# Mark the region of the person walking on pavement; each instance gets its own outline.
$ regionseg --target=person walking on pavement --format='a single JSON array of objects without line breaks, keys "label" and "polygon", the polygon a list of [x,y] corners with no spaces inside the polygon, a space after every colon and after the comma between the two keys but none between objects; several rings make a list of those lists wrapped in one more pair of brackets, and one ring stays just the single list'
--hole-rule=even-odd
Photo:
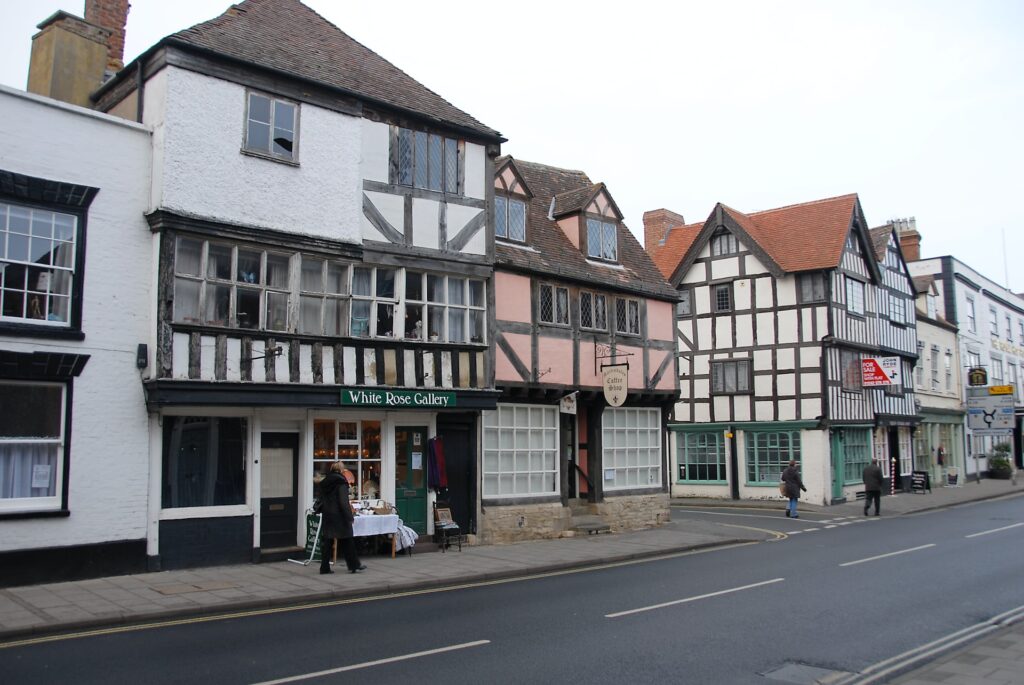
[{"label": "person walking on pavement", "polygon": [[335,539],[339,540],[341,551],[350,572],[356,573],[365,569],[358,558],[356,551],[353,530],[354,517],[349,499],[349,483],[343,475],[344,464],[338,461],[331,464],[328,475],[320,482],[323,520],[322,524],[323,544],[321,548],[321,561],[320,574],[329,574],[333,572],[330,567],[331,560],[334,555]]},{"label": "person walking on pavement", "polygon": [[807,492],[803,484],[795,460],[790,460],[788,466],[782,473],[781,479],[785,486],[785,494],[789,499],[789,503],[786,512],[786,516],[792,518],[799,518],[797,511],[797,503],[799,499],[801,491]]},{"label": "person walking on pavement", "polygon": [[867,517],[872,500],[874,503],[875,516],[878,516],[880,511],[880,499],[883,482],[883,475],[878,463],[877,459],[872,459],[870,463],[863,470],[862,478],[865,488],[865,494],[864,515]]}]

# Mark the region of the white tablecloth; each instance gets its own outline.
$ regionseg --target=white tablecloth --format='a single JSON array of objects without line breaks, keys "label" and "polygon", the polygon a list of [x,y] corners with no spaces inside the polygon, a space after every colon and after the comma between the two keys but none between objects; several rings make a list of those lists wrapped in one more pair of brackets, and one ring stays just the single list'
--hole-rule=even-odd
[{"label": "white tablecloth", "polygon": [[354,536],[359,537],[386,534],[393,534],[397,532],[400,518],[397,514],[390,515],[376,515],[356,516],[353,525],[353,532]]}]

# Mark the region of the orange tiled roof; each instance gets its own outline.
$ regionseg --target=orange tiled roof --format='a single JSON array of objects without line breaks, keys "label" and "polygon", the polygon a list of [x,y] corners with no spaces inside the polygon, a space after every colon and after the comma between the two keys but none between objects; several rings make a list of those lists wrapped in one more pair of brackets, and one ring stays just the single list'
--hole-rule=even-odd
[{"label": "orange tiled roof", "polygon": [[664,244],[656,246],[651,251],[651,257],[658,269],[667,279],[671,278],[682,257],[686,254],[704,225],[703,223],[696,223],[671,228],[666,236]]}]

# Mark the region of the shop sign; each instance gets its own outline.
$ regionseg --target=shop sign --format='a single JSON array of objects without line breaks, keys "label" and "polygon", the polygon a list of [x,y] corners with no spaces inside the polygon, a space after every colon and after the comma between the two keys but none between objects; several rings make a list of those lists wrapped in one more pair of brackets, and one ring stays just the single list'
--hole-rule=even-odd
[{"label": "shop sign", "polygon": [[979,368],[973,368],[968,371],[968,384],[971,386],[986,386],[988,381],[987,372],[984,368],[977,367]]},{"label": "shop sign", "polygon": [[900,357],[867,357],[862,360],[862,368],[863,386],[868,387],[901,384],[900,373]]},{"label": "shop sign", "polygon": [[1014,395],[1014,385],[995,385],[989,387],[989,395]]},{"label": "shop sign", "polygon": [[618,407],[624,404],[628,391],[628,364],[615,364],[602,367],[604,396],[609,405],[613,407]]},{"label": "shop sign", "polygon": [[341,406],[363,406],[392,408],[437,409],[452,408],[456,406],[456,394],[450,392],[381,390],[341,390]]},{"label": "shop sign", "polygon": [[567,414],[576,415],[577,411],[577,392],[574,392],[561,398],[559,405],[560,409],[560,413]]}]

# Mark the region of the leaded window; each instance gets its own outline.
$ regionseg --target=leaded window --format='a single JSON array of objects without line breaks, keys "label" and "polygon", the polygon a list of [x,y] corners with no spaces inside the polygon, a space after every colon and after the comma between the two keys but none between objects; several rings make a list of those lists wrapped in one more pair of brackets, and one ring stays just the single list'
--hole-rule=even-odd
[{"label": "leaded window", "polygon": [[483,411],[483,497],[497,498],[557,495],[559,485],[558,435],[559,435],[557,407],[549,406],[499,404],[496,410]]},{"label": "leaded window", "polygon": [[297,138],[298,106],[294,103],[255,93],[249,93],[248,99],[245,150],[260,153],[279,159],[294,161],[297,157]]},{"label": "leaded window", "polygon": [[746,434],[746,459],[747,479],[749,483],[766,483],[777,484],[780,480],[782,471],[787,467],[790,460],[801,461],[801,444],[800,433],[796,431],[764,432],[749,430]]},{"label": "leaded window", "polygon": [[606,408],[602,415],[603,477],[604,489],[608,491],[624,489],[658,487],[661,483],[661,435],[660,410],[641,408]]},{"label": "leaded window", "polygon": [[607,330],[607,312],[606,295],[582,291],[580,294],[580,324],[581,328],[600,330]]},{"label": "leaded window", "polygon": [[621,334],[630,335],[640,335],[640,327],[639,301],[632,299],[617,298],[615,302],[616,306],[616,332]]},{"label": "leaded window", "polygon": [[452,193],[460,193],[459,180],[459,157],[457,140],[439,135],[399,127],[398,132],[398,147],[396,159],[397,165],[397,184],[441,192]]},{"label": "leaded window", "polygon": [[798,283],[800,295],[800,301],[805,303],[820,302],[824,302],[826,297],[825,288],[825,275],[819,272],[798,274]]},{"label": "leaded window", "polygon": [[739,359],[737,360],[716,360],[711,362],[711,390],[713,394],[745,394],[751,392],[751,362],[747,359]]},{"label": "leaded window", "polygon": [[862,363],[861,356],[858,352],[845,349],[840,350],[840,370],[842,389],[851,392],[861,392],[863,385],[862,372]]},{"label": "leaded window", "polygon": [[593,218],[587,218],[587,251],[588,257],[613,262],[617,261],[617,224],[615,223]]},{"label": "leaded window", "polygon": [[723,256],[737,253],[739,249],[739,244],[737,239],[733,233],[724,230],[721,230],[712,237],[712,256]]},{"label": "leaded window", "polygon": [[864,283],[853,278],[847,277],[846,279],[847,311],[854,314],[860,315],[864,315],[865,311],[865,287]]},{"label": "leaded window", "polygon": [[541,322],[550,324],[569,325],[568,289],[547,284],[541,284],[540,289],[539,313]]},{"label": "leaded window", "polygon": [[495,237],[518,242],[526,242],[526,203],[522,200],[495,195]]},{"label": "leaded window", "polygon": [[685,289],[678,292],[679,301],[677,302],[676,309],[677,318],[684,318],[692,316],[692,291],[688,289]]},{"label": "leaded window", "polygon": [[677,433],[678,455],[678,481],[683,482],[723,483],[727,482],[725,441],[720,431]]},{"label": "leaded window", "polygon": [[733,307],[732,300],[732,288],[731,284],[720,284],[712,287],[713,307],[713,311],[718,313],[731,311]]}]

